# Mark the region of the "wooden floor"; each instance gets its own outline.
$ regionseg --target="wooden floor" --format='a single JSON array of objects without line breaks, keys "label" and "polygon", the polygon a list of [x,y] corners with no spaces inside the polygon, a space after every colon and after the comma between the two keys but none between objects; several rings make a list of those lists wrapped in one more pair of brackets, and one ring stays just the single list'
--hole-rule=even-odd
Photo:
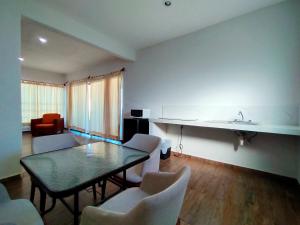
[{"label": "wooden floor", "polygon": [[[183,225],[300,225],[300,195],[299,186],[295,183],[289,182],[259,173],[231,166],[215,163],[205,160],[195,158],[179,157],[172,156],[169,160],[161,161],[161,171],[175,171],[185,165],[189,165],[192,169],[192,176],[188,188],[180,217]],[[24,172],[21,177],[4,183],[8,190],[12,198],[29,198],[30,186],[30,180],[28,175]],[[59,201],[55,209],[44,217],[47,225],[66,225],[72,224],[72,215]],[[80,208],[93,203],[92,193],[83,190],[80,195]],[[30,153],[30,142],[31,137],[28,134],[24,136],[23,145],[24,156]],[[117,189],[111,184],[108,185],[108,193]],[[38,193],[37,191],[35,204],[38,205]],[[86,143],[90,140],[85,140],[78,137],[82,142]],[[72,196],[66,200],[72,204]],[[50,206],[50,201],[48,201],[48,206]]]}]

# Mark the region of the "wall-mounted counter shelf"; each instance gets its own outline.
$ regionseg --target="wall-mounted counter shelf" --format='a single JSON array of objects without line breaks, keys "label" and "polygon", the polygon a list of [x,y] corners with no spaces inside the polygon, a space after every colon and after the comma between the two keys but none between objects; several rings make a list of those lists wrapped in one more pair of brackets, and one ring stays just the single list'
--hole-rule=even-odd
[{"label": "wall-mounted counter shelf", "polygon": [[255,132],[268,133],[285,135],[289,135],[300,136],[300,126],[282,125],[259,125],[261,124],[253,125],[237,124],[229,123],[217,122],[201,121],[172,119],[150,119],[149,121],[154,123],[167,124],[181,125],[188,126],[194,126],[201,127],[214,128],[230,130],[237,131],[246,131]]}]

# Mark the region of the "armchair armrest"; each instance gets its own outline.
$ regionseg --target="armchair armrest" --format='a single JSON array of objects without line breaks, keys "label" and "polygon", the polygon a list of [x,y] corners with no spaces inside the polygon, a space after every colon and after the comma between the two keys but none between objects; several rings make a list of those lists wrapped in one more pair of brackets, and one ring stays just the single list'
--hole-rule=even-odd
[{"label": "armchair armrest", "polygon": [[[159,172],[157,173],[146,173],[141,184],[140,188],[145,192],[151,195],[158,193],[162,191],[168,187],[174,182],[176,181],[177,177],[178,176],[174,173],[164,172]],[[156,183],[155,184],[155,185],[152,184]]]},{"label": "armchair armrest", "polygon": [[37,133],[35,127],[37,124],[41,124],[42,122],[42,118],[37,118],[39,119],[31,119],[31,131],[34,137],[35,135],[36,137]]},{"label": "armchair armrest", "polygon": [[61,119],[57,119],[53,120],[54,126],[55,124],[56,131],[60,131],[62,133],[64,129],[64,118],[59,118]]},{"label": "armchair armrest", "polygon": [[117,213],[115,212],[102,210],[101,208],[91,207],[93,206],[89,206],[84,209],[81,217],[81,221],[80,225],[117,225],[121,224],[124,225],[128,224],[129,225],[126,221],[126,214]]},{"label": "armchair armrest", "polygon": [[38,124],[41,124],[43,119],[41,118],[37,118],[39,119],[31,119],[31,126]]}]

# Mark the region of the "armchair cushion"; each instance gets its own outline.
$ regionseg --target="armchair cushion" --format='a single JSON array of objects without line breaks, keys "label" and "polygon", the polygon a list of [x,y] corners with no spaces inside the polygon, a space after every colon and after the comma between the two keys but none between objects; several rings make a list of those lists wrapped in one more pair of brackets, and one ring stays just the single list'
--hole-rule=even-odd
[{"label": "armchair cushion", "polygon": [[37,123],[36,128],[47,128],[54,127],[54,124],[47,124],[41,123],[43,124],[38,124]]},{"label": "armchair cushion", "polygon": [[56,113],[47,113],[49,114],[44,114],[43,117],[42,123],[45,124],[51,124],[55,121],[53,120],[60,119],[60,114]]}]

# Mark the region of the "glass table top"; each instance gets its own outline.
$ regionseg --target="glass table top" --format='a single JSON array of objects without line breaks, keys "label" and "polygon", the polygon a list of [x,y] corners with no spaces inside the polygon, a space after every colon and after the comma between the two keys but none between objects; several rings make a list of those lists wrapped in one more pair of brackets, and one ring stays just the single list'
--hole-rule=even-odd
[{"label": "glass table top", "polygon": [[51,192],[60,192],[69,190],[94,179],[99,178],[113,172],[118,169],[145,160],[149,157],[149,153],[113,144],[101,142],[91,144],[55,151],[28,156],[21,159],[21,163],[29,173],[33,175],[37,179]]}]

